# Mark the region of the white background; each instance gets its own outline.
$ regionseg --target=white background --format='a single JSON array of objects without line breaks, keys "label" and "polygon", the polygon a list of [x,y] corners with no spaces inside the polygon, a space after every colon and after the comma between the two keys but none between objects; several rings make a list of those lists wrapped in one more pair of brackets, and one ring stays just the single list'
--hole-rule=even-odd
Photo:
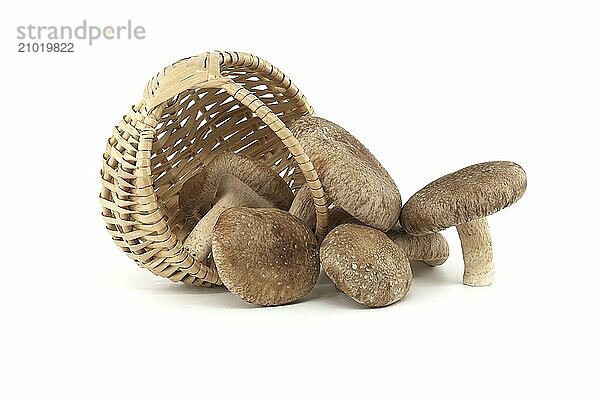
[{"label": "white background", "polygon": [[[0,398],[169,398],[181,396],[192,398],[428,398],[598,398],[598,317],[599,293],[597,165],[600,99],[600,10],[594,1],[405,1],[331,5],[326,2],[195,1],[188,4],[114,1],[94,2],[17,2],[2,11],[2,152],[0,157],[2,226],[0,364]],[[113,126],[141,96],[145,82],[161,68],[182,57],[214,49],[247,51],[265,58],[285,71],[306,95],[318,114],[345,126],[373,151],[397,182],[404,200],[432,179],[472,163],[489,160],[515,160],[527,170],[529,190],[518,204],[489,218],[495,246],[496,278],[493,287],[472,288],[461,285],[462,261],[456,231],[445,231],[453,252],[446,265],[433,269],[418,266],[408,298],[385,309],[363,309],[336,291],[325,278],[302,303],[276,308],[251,307],[223,290],[196,289],[170,283],[140,269],[115,246],[104,229],[98,201],[101,156]],[[130,19],[147,29],[144,41],[98,41],[92,46],[77,42],[75,54],[17,54],[17,25],[79,25],[84,18],[94,25],[119,25]]]}]

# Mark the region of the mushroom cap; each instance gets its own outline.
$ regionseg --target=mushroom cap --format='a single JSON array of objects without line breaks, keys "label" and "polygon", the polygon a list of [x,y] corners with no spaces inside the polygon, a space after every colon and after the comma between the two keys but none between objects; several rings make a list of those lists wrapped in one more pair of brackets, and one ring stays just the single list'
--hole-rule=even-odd
[{"label": "mushroom cap", "polygon": [[212,205],[212,199],[208,199],[206,194],[201,198],[197,195],[203,192],[206,182],[207,176],[206,167],[204,167],[193,176],[184,182],[179,193],[179,207],[186,221],[190,223],[191,226],[195,226],[198,221],[209,211]]},{"label": "mushroom cap", "polygon": [[348,224],[342,224],[331,231],[323,240],[320,251],[321,264],[327,274],[337,287],[356,302],[371,307],[379,307],[388,305],[402,299],[409,291],[412,280],[412,274],[408,258],[401,249],[397,246],[381,231],[364,225]]},{"label": "mushroom cap", "polygon": [[290,127],[290,131],[299,141],[312,162],[323,185],[324,190],[335,204],[340,206],[363,223],[384,230],[390,229],[397,222],[401,206],[401,196],[394,182],[385,169],[365,146],[339,125],[322,118],[306,115],[295,121]]},{"label": "mushroom cap", "polygon": [[212,241],[213,257],[220,277],[224,285],[232,292],[247,302],[267,306],[291,303],[303,297],[315,286],[319,274],[318,245],[314,235],[301,220],[284,211],[273,208],[256,209],[243,207],[235,207],[226,210],[220,216],[215,227]]},{"label": "mushroom cap", "polygon": [[179,205],[186,220],[194,226],[210,208],[217,192],[222,176],[226,174],[233,176],[248,186],[255,192],[278,208],[288,210],[294,198],[292,191],[286,182],[272,169],[259,161],[234,153],[224,153],[217,156],[202,169],[183,184],[179,196]]},{"label": "mushroom cap", "polygon": [[447,241],[441,233],[435,232],[419,236],[410,235],[403,230],[399,224],[387,232],[387,236],[398,246],[402,249],[411,261],[415,260],[422,261],[432,266],[442,265],[449,258],[449,246]]},{"label": "mushroom cap", "polygon": [[402,209],[400,220],[403,229],[410,234],[419,235],[438,231],[488,216],[518,201],[525,192],[527,184],[526,174],[522,167],[515,163],[507,161],[493,161],[472,165],[439,178],[427,185],[416,193],[407,201]]}]

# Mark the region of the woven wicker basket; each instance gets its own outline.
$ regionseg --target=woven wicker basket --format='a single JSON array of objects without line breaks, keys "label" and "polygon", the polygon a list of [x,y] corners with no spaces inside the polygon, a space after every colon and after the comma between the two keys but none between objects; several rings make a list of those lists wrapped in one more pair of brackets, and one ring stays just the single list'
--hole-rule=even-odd
[{"label": "woven wicker basket", "polygon": [[327,205],[320,181],[308,156],[286,125],[303,115],[312,113],[312,109],[297,87],[277,68],[264,60],[250,54],[234,52],[210,52],[178,61],[163,70],[148,82],[143,97],[116,126],[106,148],[101,172],[102,186],[100,197],[103,218],[114,241],[128,256],[157,275],[190,285],[221,284],[217,272],[185,252],[182,242],[193,227],[188,226],[178,207],[178,195],[183,183],[217,155],[223,152],[234,151],[259,160],[271,166],[296,190],[305,182],[309,182],[317,211],[317,236],[323,236],[327,226]]}]

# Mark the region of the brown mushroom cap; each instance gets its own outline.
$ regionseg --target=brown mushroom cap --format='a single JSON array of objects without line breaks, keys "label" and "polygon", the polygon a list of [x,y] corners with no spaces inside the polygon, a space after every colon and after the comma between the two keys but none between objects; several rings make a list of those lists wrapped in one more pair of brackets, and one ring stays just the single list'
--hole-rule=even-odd
[{"label": "brown mushroom cap", "polygon": [[520,199],[526,190],[527,182],[525,171],[516,163],[505,161],[495,161],[472,165],[437,179],[413,195],[406,203],[402,209],[400,221],[402,226],[409,234],[417,235],[435,232],[481,218],[483,218],[511,205]]},{"label": "brown mushroom cap", "polygon": [[279,305],[293,302],[305,296],[315,285],[319,274],[318,247],[314,234],[296,217],[286,212],[273,208],[255,209],[243,207],[229,208],[221,214],[216,224],[212,240],[213,256],[220,277],[226,287],[232,292],[248,302],[266,306]]},{"label": "brown mushroom cap", "polygon": [[443,264],[449,257],[449,246],[447,241],[441,234],[436,232],[419,236],[408,235],[398,224],[391,230],[387,232],[387,236],[398,246],[404,251],[410,261],[421,261],[430,265],[435,266]]},{"label": "brown mushroom cap", "polygon": [[294,122],[290,127],[290,131],[299,141],[312,162],[323,185],[324,190],[335,204],[339,205],[363,223],[384,230],[390,229],[397,222],[401,206],[401,196],[394,182],[385,169],[364,145],[344,129],[338,125],[322,118],[306,115]]},{"label": "brown mushroom cap", "polygon": [[392,242],[385,234],[378,230],[364,225],[344,224],[333,229],[325,238],[321,245],[320,254],[321,264],[327,274],[338,288],[358,303],[371,307],[379,307],[388,305],[402,299],[409,291],[412,280],[412,274],[408,258],[401,249]]},{"label": "brown mushroom cap", "polygon": [[222,176],[226,174],[233,176],[248,186],[261,197],[267,200],[278,208],[288,210],[293,200],[293,193],[285,181],[273,170],[263,163],[235,153],[224,153],[217,156],[203,168],[200,172],[189,179],[183,184],[179,196],[179,205],[187,221],[194,226],[210,208],[218,189]]}]

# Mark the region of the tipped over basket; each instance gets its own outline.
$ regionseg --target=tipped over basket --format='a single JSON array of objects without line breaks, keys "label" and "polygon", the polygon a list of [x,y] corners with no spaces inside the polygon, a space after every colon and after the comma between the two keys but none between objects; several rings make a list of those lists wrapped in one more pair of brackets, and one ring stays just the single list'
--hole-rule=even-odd
[{"label": "tipped over basket", "polygon": [[250,54],[235,52],[211,52],[180,60],[165,68],[147,83],[142,100],[133,107],[114,129],[103,157],[101,200],[102,214],[108,231],[117,245],[141,266],[160,276],[190,285],[221,284],[217,272],[202,261],[193,258],[183,247],[183,241],[193,227],[186,223],[178,204],[179,192],[184,182],[195,174],[217,155],[224,152],[236,152],[259,160],[270,166],[282,176],[295,191],[308,181],[316,205],[317,235],[323,237],[327,226],[327,206],[321,183],[308,156],[288,128],[289,124],[305,114],[312,114],[312,109],[300,91],[280,70],[264,60]]}]

